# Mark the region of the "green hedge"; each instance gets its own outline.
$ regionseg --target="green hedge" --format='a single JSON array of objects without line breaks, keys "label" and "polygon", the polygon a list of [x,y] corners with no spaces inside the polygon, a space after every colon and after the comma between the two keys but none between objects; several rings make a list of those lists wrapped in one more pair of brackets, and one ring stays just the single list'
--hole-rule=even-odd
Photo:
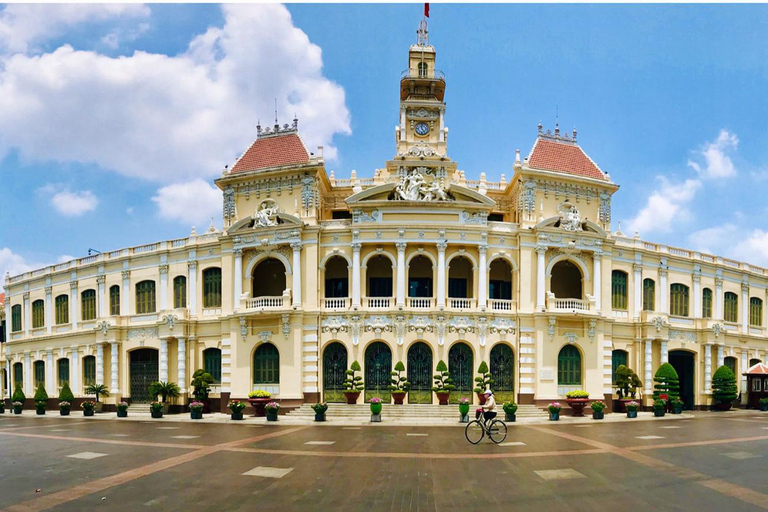
[{"label": "green hedge", "polygon": [[59,394],[59,401],[65,401],[71,403],[74,401],[74,396],[68,383],[69,382],[65,382]]},{"label": "green hedge", "polygon": [[655,382],[653,396],[654,400],[660,398],[660,395],[664,394],[668,395],[668,399],[679,398],[679,378],[677,372],[671,364],[667,363],[663,363],[657,371],[654,377]]},{"label": "green hedge", "polygon": [[712,397],[722,403],[729,403],[735,400],[738,395],[738,390],[734,373],[726,366],[722,366],[717,369],[712,378]]}]

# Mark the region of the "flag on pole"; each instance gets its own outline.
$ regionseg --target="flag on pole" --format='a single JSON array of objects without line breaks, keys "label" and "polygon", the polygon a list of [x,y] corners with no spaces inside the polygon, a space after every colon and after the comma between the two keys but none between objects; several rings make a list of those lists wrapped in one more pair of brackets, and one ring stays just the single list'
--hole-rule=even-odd
[{"label": "flag on pole", "polygon": [[425,3],[424,6],[424,15],[427,19],[429,16],[429,3]]}]

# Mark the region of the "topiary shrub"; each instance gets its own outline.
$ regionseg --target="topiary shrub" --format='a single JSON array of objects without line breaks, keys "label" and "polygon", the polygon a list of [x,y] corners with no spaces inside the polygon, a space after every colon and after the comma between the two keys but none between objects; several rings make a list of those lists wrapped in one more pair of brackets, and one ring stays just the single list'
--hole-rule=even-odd
[{"label": "topiary shrub", "polygon": [[74,396],[68,383],[69,382],[64,382],[64,383],[58,397],[59,401],[65,401],[71,403],[74,401]]},{"label": "topiary shrub", "polygon": [[655,400],[661,398],[661,395],[667,395],[667,400],[670,400],[674,398],[679,398],[679,378],[677,372],[671,364],[667,363],[663,363],[656,372],[654,378],[655,383],[654,387],[653,398]]},{"label": "topiary shrub", "polygon": [[364,390],[364,384],[362,376],[355,375],[357,371],[362,371],[358,361],[354,360],[351,365],[350,369],[346,370],[347,379],[343,382],[344,390],[347,392],[359,392]]},{"label": "topiary shrub", "polygon": [[633,370],[624,365],[619,365],[616,370],[616,377],[613,384],[617,389],[617,394],[619,399],[628,398],[635,398],[637,388],[642,387],[642,382]]},{"label": "topiary shrub", "polygon": [[738,397],[738,390],[734,373],[726,366],[722,366],[717,369],[712,378],[712,394],[713,398],[721,403],[731,403]]},{"label": "topiary shrub", "polygon": [[12,402],[19,402],[23,403],[26,399],[25,395],[19,386],[17,385],[14,389],[14,391],[12,397]]},{"label": "topiary shrub", "polygon": [[438,373],[433,376],[434,381],[434,385],[431,390],[438,393],[450,393],[455,387],[451,378],[447,366],[443,360],[440,360],[437,365],[436,370]]},{"label": "topiary shrub", "polygon": [[194,387],[194,396],[196,400],[200,401],[208,399],[208,396],[211,390],[210,385],[214,383],[214,377],[203,369],[197,369],[193,374],[190,384]]},{"label": "topiary shrub", "polygon": [[38,387],[34,395],[34,400],[37,406],[44,406],[47,402],[48,398],[49,398],[47,393],[43,384],[41,383]]},{"label": "topiary shrub", "polygon": [[480,375],[474,379],[477,385],[474,390],[477,393],[483,393],[495,382],[492,378],[487,365],[485,361],[482,361],[478,368],[478,372]]},{"label": "topiary shrub", "polygon": [[395,366],[394,371],[391,372],[391,383],[389,387],[389,390],[395,393],[404,393],[408,391],[410,387],[410,384],[407,380],[407,378],[402,376],[402,372],[406,370],[402,361],[398,361]]}]

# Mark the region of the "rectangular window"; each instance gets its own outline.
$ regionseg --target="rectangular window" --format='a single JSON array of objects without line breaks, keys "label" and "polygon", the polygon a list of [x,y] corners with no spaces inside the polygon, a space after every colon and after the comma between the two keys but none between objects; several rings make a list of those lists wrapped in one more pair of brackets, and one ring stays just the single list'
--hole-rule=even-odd
[{"label": "rectangular window", "polygon": [[494,299],[511,300],[511,287],[512,283],[510,281],[490,280],[489,283],[489,298]]},{"label": "rectangular window", "polygon": [[612,308],[619,310],[627,310],[627,273],[620,271],[612,271]]},{"label": "rectangular window", "polygon": [[704,288],[702,294],[702,318],[712,318],[712,313],[713,299],[712,290],[708,288]]},{"label": "rectangular window", "polygon": [[325,298],[343,298],[348,297],[348,278],[328,278],[325,282]]},{"label": "rectangular window", "polygon": [[136,285],[136,314],[147,314],[156,312],[155,293],[155,281],[142,281]]},{"label": "rectangular window", "polygon": [[178,276],[173,280],[174,286],[174,308],[186,308],[187,301],[186,298],[187,293],[186,278],[185,276]]},{"label": "rectangular window", "polygon": [[40,386],[41,384],[45,385],[45,363],[42,361],[34,361],[34,387],[36,388]]},{"label": "rectangular window", "polygon": [[655,311],[655,282],[651,279],[645,279],[643,282],[643,311]]},{"label": "rectangular window", "polygon": [[222,277],[220,268],[208,268],[203,273],[203,307],[208,308],[212,308],[221,307],[222,301]]},{"label": "rectangular window", "polygon": [[215,383],[221,383],[221,351],[218,349],[208,349],[203,352],[204,360],[204,370],[212,376]]},{"label": "rectangular window", "polygon": [[449,278],[448,296],[454,298],[468,298],[468,286],[467,279],[463,278]]},{"label": "rectangular window", "polygon": [[752,381],[752,391],[757,392],[761,391],[761,379],[755,377]]},{"label": "rectangular window", "polygon": [[45,305],[43,300],[35,300],[32,305],[32,328],[39,328],[44,327],[45,323]]},{"label": "rectangular window", "polygon": [[58,386],[62,387],[69,382],[69,359],[58,359]]},{"label": "rectangular window", "polygon": [[423,278],[418,278],[414,277],[409,279],[409,297],[432,297],[432,278],[425,277]]},{"label": "rectangular window", "polygon": [[87,356],[83,358],[83,383],[85,387],[97,384],[96,383],[96,360],[94,356]]},{"label": "rectangular window", "polygon": [[19,388],[23,388],[23,367],[22,363],[15,363],[13,367],[13,374],[14,386]]},{"label": "rectangular window", "polygon": [[670,286],[670,315],[677,316],[682,316],[686,317],[689,316],[689,289],[686,285],[675,283]]},{"label": "rectangular window", "polygon": [[392,297],[392,278],[376,277],[370,277],[369,280],[369,297]]},{"label": "rectangular window", "polygon": [[69,323],[69,307],[68,300],[69,300],[67,295],[61,295],[56,297],[55,301],[56,317],[56,324],[65,324]]},{"label": "rectangular window", "polygon": [[762,326],[763,302],[762,300],[756,297],[752,297],[750,300],[750,325],[753,326],[758,327]]},{"label": "rectangular window", "polygon": [[729,292],[724,293],[724,321],[734,323],[738,323],[738,297],[735,293]]},{"label": "rectangular window", "polygon": [[96,319],[96,294],[95,290],[91,289],[82,292],[81,297],[82,320],[85,321],[92,320]]},{"label": "rectangular window", "polygon": [[118,285],[114,285],[109,288],[110,311],[110,315],[116,316],[120,315],[120,288]]},{"label": "rectangular window", "polygon": [[21,331],[22,327],[21,309],[21,305],[17,304],[17,305],[12,306],[12,315],[11,313],[12,319],[11,321],[12,325],[12,332],[16,332]]}]

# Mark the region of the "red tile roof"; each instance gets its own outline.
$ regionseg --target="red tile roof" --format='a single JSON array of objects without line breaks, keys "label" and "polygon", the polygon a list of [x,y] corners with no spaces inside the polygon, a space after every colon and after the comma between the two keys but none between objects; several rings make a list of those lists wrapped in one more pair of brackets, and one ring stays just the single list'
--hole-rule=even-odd
[{"label": "red tile roof", "polygon": [[5,301],[5,293],[0,293],[0,305],[4,305]]},{"label": "red tile roof", "polygon": [[762,363],[757,363],[747,370],[746,375],[768,375],[768,366]]},{"label": "red tile roof", "polygon": [[257,138],[247,151],[239,158],[231,169],[232,173],[253,171],[270,168],[308,163],[310,158],[307,150],[298,134],[294,133]]},{"label": "red tile roof", "polygon": [[596,179],[605,180],[609,179],[575,142],[569,141],[562,141],[539,136],[536,141],[527,160],[529,167],[542,170],[560,172]]}]

